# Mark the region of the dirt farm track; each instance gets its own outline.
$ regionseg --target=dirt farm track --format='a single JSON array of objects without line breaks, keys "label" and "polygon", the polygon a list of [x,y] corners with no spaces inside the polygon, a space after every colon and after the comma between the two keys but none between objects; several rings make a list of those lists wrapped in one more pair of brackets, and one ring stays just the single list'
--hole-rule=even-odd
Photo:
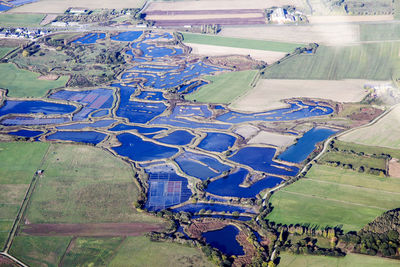
[{"label": "dirt farm track", "polygon": [[134,223],[102,223],[100,224],[35,224],[25,225],[22,231],[23,233],[31,235],[46,236],[136,236],[141,235],[147,232],[154,231],[158,231],[164,229],[162,224]]}]

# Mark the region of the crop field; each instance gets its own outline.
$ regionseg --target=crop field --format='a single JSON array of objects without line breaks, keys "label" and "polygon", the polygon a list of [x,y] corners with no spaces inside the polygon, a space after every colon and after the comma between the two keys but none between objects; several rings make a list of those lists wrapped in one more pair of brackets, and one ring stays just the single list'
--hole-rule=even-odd
[{"label": "crop field", "polygon": [[395,40],[400,40],[400,25],[398,24],[361,24],[360,27],[360,40],[363,41],[374,41]]},{"label": "crop field", "polygon": [[127,237],[122,244],[108,266],[112,267],[127,266],[125,267],[142,266],[213,266],[213,264],[207,260],[200,250],[172,243],[152,242],[146,237],[141,236],[139,237]]},{"label": "crop field", "polygon": [[378,121],[374,124],[368,127],[358,129],[340,137],[340,140],[359,144],[400,149],[400,128],[398,127],[400,122],[400,106],[397,106],[385,116]]},{"label": "crop field", "polygon": [[366,44],[353,46],[335,47],[320,46],[315,55],[308,55],[304,54],[292,57],[279,64],[274,65],[265,72],[265,78],[274,79],[319,79],[325,80],[358,79],[387,80],[392,79],[392,75],[396,75],[400,64],[398,55],[399,53],[400,43],[384,43]]},{"label": "crop field", "polygon": [[398,266],[398,261],[381,257],[375,257],[366,255],[354,254],[349,253],[344,257],[330,257],[324,256],[302,255],[298,255],[285,252],[281,252],[280,256],[281,260],[279,266],[292,267],[304,266],[311,267],[335,267],[339,266],[344,267],[353,267],[357,266],[370,267],[393,267]]},{"label": "crop field", "polygon": [[120,237],[108,238],[86,238],[82,237],[73,240],[69,250],[66,253],[60,265],[61,266],[107,266],[112,257],[116,250],[123,240],[124,239]]},{"label": "crop field", "polygon": [[11,254],[30,266],[57,266],[65,252],[72,238],[73,237],[58,237],[50,236],[52,237],[36,236],[16,236],[13,242],[10,252]]},{"label": "crop field", "polygon": [[99,149],[88,146],[63,145],[55,144],[50,147],[47,158],[43,165],[45,172],[44,178],[40,179],[34,192],[27,213],[27,217],[31,223],[58,223],[123,222],[161,222],[158,219],[136,211],[133,207],[133,202],[137,200],[138,189],[133,181],[133,173],[131,167],[122,161]]},{"label": "crop field", "polygon": [[260,79],[255,88],[249,91],[231,104],[231,107],[236,109],[245,111],[258,112],[270,109],[286,107],[288,105],[284,103],[281,100],[297,97],[303,97],[327,99],[339,102],[360,102],[368,92],[364,88],[364,84],[375,84],[376,82],[364,80],[342,80],[338,81],[326,80],[296,80],[274,79]]},{"label": "crop field", "polygon": [[144,4],[144,0],[120,0],[116,1],[110,0],[104,0],[100,1],[94,0],[43,0],[25,5],[12,9],[7,13],[64,13],[64,11],[70,7],[78,7],[92,9],[103,9],[101,8],[110,9],[136,8],[140,7]]},{"label": "crop field", "polygon": [[185,97],[188,100],[200,102],[213,103],[229,103],[236,98],[251,88],[251,84],[256,74],[257,76],[257,71],[252,71],[231,72],[213,76],[207,76],[203,78],[211,82],[211,83],[202,87],[197,91]]},{"label": "crop field", "polygon": [[348,164],[352,164],[353,168],[358,169],[358,167],[363,166],[370,168],[381,169],[385,170],[386,166],[386,160],[382,158],[376,158],[347,153],[335,152],[330,151],[326,153],[321,157],[319,161],[324,162],[338,162]]},{"label": "crop field", "polygon": [[312,24],[333,23],[346,23],[365,22],[375,22],[386,21],[390,21],[394,19],[393,15],[362,15],[360,16],[309,16],[308,19],[311,25]]},{"label": "crop field", "polygon": [[268,0],[264,1],[260,0],[252,0],[244,2],[239,0],[227,1],[214,1],[206,0],[196,1],[191,0],[187,1],[166,1],[152,2],[145,10],[146,12],[150,11],[163,10],[173,11],[196,10],[216,10],[239,9],[263,9],[275,6],[292,5],[300,8],[306,6],[306,2],[302,0]]},{"label": "crop field", "polygon": [[273,25],[269,25],[264,27],[257,27],[253,26],[245,27],[224,27],[218,35],[226,37],[231,37],[247,39],[253,39],[294,43],[316,43],[326,45],[344,45],[354,43],[359,41],[359,33],[360,25],[354,24],[335,24],[313,25],[306,24],[306,25],[291,26],[281,25],[277,26]]},{"label": "crop field", "polygon": [[40,23],[44,17],[44,15],[38,14],[15,14],[4,13],[0,14],[0,25],[10,27],[21,26],[19,27],[39,26]]},{"label": "crop field", "polygon": [[271,64],[284,57],[287,54],[284,52],[279,52],[263,50],[240,48],[231,47],[223,46],[210,45],[190,43],[186,43],[186,45],[190,46],[192,49],[191,53],[200,55],[209,56],[233,55],[241,55],[245,56],[250,55],[254,59],[263,61]]},{"label": "crop field", "polygon": [[63,76],[54,81],[46,80],[39,80],[38,78],[40,74],[17,68],[14,64],[8,63],[6,64],[0,64],[0,88],[8,89],[9,90],[7,95],[11,97],[40,97],[45,95],[47,91],[51,89],[65,86],[65,85],[68,80],[68,76]]},{"label": "crop field", "polygon": [[15,47],[0,47],[0,58],[4,57],[5,55],[15,49]]},{"label": "crop field", "polygon": [[314,165],[308,173],[305,178],[275,193],[271,198],[271,203],[274,208],[267,218],[272,221],[279,223],[290,224],[308,224],[320,227],[331,226],[331,227],[340,226],[345,231],[356,231],[362,228],[366,224],[387,210],[397,208],[400,204],[400,180],[396,178],[388,178],[359,173],[354,171],[338,168],[320,165]]},{"label": "crop field", "polygon": [[351,151],[351,150],[357,153],[361,152],[365,154],[371,155],[376,154],[376,155],[383,154],[387,154],[391,155],[391,157],[400,159],[400,150],[396,149],[380,147],[376,146],[363,145],[355,143],[346,142],[338,140],[335,140],[334,147],[342,151]]},{"label": "crop field", "polygon": [[0,220],[0,246],[2,247],[7,238],[9,232],[15,219],[20,206],[34,174],[39,166],[42,159],[45,154],[49,144],[39,143],[0,143]]},{"label": "crop field", "polygon": [[210,45],[231,47],[240,48],[254,49],[259,50],[263,50],[279,52],[292,52],[295,48],[305,46],[297,43],[288,43],[269,41],[244,39],[238,38],[225,37],[215,36],[200,34],[195,34],[183,33],[184,43],[190,43]]}]

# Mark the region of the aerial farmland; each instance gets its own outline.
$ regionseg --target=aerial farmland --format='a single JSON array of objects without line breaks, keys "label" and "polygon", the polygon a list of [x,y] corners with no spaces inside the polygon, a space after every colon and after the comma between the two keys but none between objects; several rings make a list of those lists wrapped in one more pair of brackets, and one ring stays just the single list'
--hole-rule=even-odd
[{"label": "aerial farmland", "polygon": [[345,0],[213,1],[150,1],[0,0],[0,266],[11,266],[391,266],[400,265],[400,172],[399,121],[400,89],[399,2],[386,0],[372,1]]}]

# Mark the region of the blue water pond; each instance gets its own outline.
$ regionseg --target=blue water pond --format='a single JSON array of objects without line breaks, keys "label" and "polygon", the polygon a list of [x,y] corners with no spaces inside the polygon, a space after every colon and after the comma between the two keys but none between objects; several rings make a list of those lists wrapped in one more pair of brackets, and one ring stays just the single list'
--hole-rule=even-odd
[{"label": "blue water pond", "polygon": [[239,230],[233,225],[229,225],[220,230],[206,232],[202,234],[202,235],[210,245],[217,248],[225,254],[230,255],[244,255],[244,251],[242,246],[240,245],[236,239],[236,236],[239,234]]},{"label": "blue water pond", "polygon": [[201,210],[209,210],[215,212],[224,212],[231,213],[235,212],[242,213],[254,213],[253,209],[249,209],[244,207],[236,206],[221,204],[201,203],[198,203],[194,204],[189,204],[173,209],[173,211],[178,212],[182,211],[189,212],[193,214],[197,213]]},{"label": "blue water pond", "polygon": [[89,34],[88,34],[83,37],[77,39],[72,43],[90,44],[94,44],[98,40],[104,39],[106,37],[105,33],[91,33]]},{"label": "blue water pond", "polygon": [[297,143],[291,146],[281,154],[278,157],[278,159],[290,162],[300,163],[306,159],[311,152],[315,149],[315,145],[319,142],[323,141],[336,132],[336,131],[330,129],[324,128],[314,128],[304,134],[297,142]]},{"label": "blue water pond", "polygon": [[198,146],[200,148],[210,151],[221,152],[225,151],[231,147],[232,147],[236,140],[237,139],[233,136],[228,134],[221,133],[209,132],[206,137],[202,140]]},{"label": "blue water pond", "polygon": [[59,99],[77,102],[84,106],[78,113],[74,115],[73,120],[76,121],[80,121],[84,120],[88,118],[89,114],[99,109],[111,108],[114,100],[113,95],[113,91],[109,89],[104,89],[100,88],[102,89],[98,89],[83,91],[76,91],[62,90],[55,93],[50,96],[50,98]]},{"label": "blue water pond", "polygon": [[327,115],[332,113],[333,109],[327,106],[320,105],[316,102],[310,104],[306,104],[300,101],[293,101],[288,108],[279,109],[265,112],[248,114],[244,113],[235,112],[231,111],[217,117],[217,120],[233,123],[239,123],[251,121],[282,121],[302,119],[309,117]]},{"label": "blue water pond", "polygon": [[38,131],[22,130],[18,130],[20,131],[13,132],[9,132],[8,134],[17,136],[26,137],[35,137],[39,135],[45,133],[42,131]]},{"label": "blue water pond", "polygon": [[215,177],[219,175],[224,171],[228,171],[231,167],[227,165],[222,164],[217,160],[209,156],[188,152],[184,152],[175,159],[175,160],[183,171],[187,174],[198,178],[202,180],[209,178]]},{"label": "blue water pond", "polygon": [[120,96],[121,98],[119,106],[116,112],[117,116],[128,118],[129,122],[142,123],[146,123],[162,113],[163,113],[166,107],[163,103],[148,103],[137,101],[130,101],[130,96],[135,92],[136,88],[130,86],[126,86],[119,84],[113,84],[112,86],[120,88]]},{"label": "blue water pond", "polygon": [[117,135],[117,138],[122,145],[121,146],[112,148],[114,151],[120,155],[128,157],[132,160],[137,161],[143,161],[156,160],[170,157],[174,155],[178,152],[178,149],[160,145],[156,144],[152,142],[146,141],[135,135],[127,133]]},{"label": "blue water pond", "polygon": [[186,186],[188,186],[188,182],[186,178],[180,176],[173,172],[158,172],[154,173],[149,173],[149,181],[148,200],[146,204],[146,209],[153,211],[157,211],[162,210],[167,208],[184,202],[188,200],[192,194],[191,190]]},{"label": "blue water pond", "polygon": [[177,130],[164,137],[158,139],[154,139],[156,140],[163,143],[174,145],[186,145],[190,143],[195,136],[188,132],[184,130]]},{"label": "blue water pond", "polygon": [[48,136],[47,135],[47,140],[61,140],[79,142],[95,144],[97,144],[103,140],[106,136],[105,134],[93,131],[60,131],[55,133]]},{"label": "blue water pond", "polygon": [[297,167],[285,165],[274,161],[273,160],[276,150],[275,148],[263,147],[246,147],[241,149],[236,153],[230,157],[231,160],[249,166],[255,170],[266,172],[271,174],[292,176],[296,175],[298,171]]},{"label": "blue water pond", "polygon": [[52,115],[57,114],[61,115],[70,113],[75,111],[76,107],[72,105],[68,105],[64,104],[54,103],[43,101],[30,101],[10,100],[6,100],[4,105],[0,109],[0,116],[11,114],[33,114],[42,113],[45,115]]},{"label": "blue water pond", "polygon": [[118,35],[111,37],[111,40],[120,41],[126,41],[130,42],[135,40],[139,38],[143,33],[143,31],[126,31],[128,32],[123,32],[118,34]]},{"label": "blue water pond", "polygon": [[249,187],[241,187],[239,186],[244,180],[248,174],[248,171],[244,169],[241,169],[236,172],[227,176],[226,178],[222,178],[212,182],[207,187],[206,191],[213,194],[223,196],[227,196],[245,198],[249,198],[254,197],[261,191],[266,188],[272,188],[276,186],[281,183],[283,179],[276,177],[268,177],[261,180],[255,183]]}]

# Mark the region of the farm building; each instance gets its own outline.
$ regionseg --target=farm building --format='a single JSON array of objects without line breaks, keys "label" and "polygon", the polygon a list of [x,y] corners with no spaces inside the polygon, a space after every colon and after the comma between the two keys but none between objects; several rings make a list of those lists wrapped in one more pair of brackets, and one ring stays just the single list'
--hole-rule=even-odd
[{"label": "farm building", "polygon": [[283,24],[289,22],[293,22],[297,19],[294,18],[296,17],[291,14],[289,14],[287,10],[283,8],[275,8],[270,16],[270,19],[271,21],[276,23]]},{"label": "farm building", "polygon": [[88,12],[88,10],[83,8],[71,8],[69,11],[69,13],[77,15],[87,14]]}]

